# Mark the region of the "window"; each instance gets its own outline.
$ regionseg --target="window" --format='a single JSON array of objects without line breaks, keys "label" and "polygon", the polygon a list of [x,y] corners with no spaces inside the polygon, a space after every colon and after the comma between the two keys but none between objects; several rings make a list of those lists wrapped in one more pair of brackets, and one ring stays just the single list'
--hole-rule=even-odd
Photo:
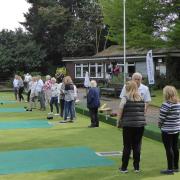
[{"label": "window", "polygon": [[87,71],[88,73],[88,64],[75,64],[75,78],[84,78],[85,76],[85,72]]},{"label": "window", "polygon": [[90,65],[90,77],[95,78],[103,78],[103,64],[101,63],[93,63],[91,64]]},{"label": "window", "polygon": [[90,77],[93,78],[103,78],[103,64],[101,63],[90,63],[89,65],[87,64],[75,64],[75,78],[84,78],[85,76],[86,71],[89,72]]}]

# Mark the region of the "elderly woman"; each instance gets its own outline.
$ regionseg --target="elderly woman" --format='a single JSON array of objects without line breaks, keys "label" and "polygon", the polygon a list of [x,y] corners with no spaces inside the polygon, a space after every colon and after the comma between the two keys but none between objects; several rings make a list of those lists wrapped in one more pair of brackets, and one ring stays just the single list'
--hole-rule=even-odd
[{"label": "elderly woman", "polygon": [[95,80],[91,80],[90,84],[90,88],[89,91],[87,95],[87,107],[88,107],[91,119],[91,125],[87,127],[93,128],[96,127],[99,127],[98,111],[98,109],[100,105],[100,92],[98,87],[97,89],[97,84]]},{"label": "elderly woman", "polygon": [[53,104],[55,104],[56,110],[57,113],[54,115],[59,115],[59,103],[58,105],[59,98],[58,100],[60,92],[59,86],[56,82],[56,80],[53,76],[53,78],[51,78],[51,84],[52,82],[51,89],[51,95],[50,104],[50,108],[51,112],[48,114],[53,114]]},{"label": "elderly woman", "polygon": [[74,107],[74,103],[73,103],[75,99],[75,90],[74,85],[70,76],[66,76],[64,79],[64,85],[65,83],[64,90],[64,102],[65,100],[64,105],[64,121],[60,121],[63,122],[68,122],[67,120],[68,115],[70,115],[70,120],[69,122],[73,122],[74,114],[73,109],[74,109],[73,105]]},{"label": "elderly woman", "polygon": [[45,103],[46,107],[50,102],[51,96],[51,87],[52,85],[51,80],[51,76],[50,75],[46,75],[46,80],[44,84],[43,88],[45,95]]},{"label": "elderly woman", "polygon": [[19,76],[17,77],[18,81],[18,92],[19,102],[20,102],[24,100],[23,94],[22,96],[24,89],[24,84],[22,79],[21,76]]}]

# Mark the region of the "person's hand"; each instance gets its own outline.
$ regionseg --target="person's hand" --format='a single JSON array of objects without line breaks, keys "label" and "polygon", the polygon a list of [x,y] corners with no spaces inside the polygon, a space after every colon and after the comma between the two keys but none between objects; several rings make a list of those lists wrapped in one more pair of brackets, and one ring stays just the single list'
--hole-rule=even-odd
[{"label": "person's hand", "polygon": [[117,120],[117,125],[116,123],[117,128],[121,128],[122,127],[121,124],[121,120]]},{"label": "person's hand", "polygon": [[162,127],[162,123],[160,122],[158,122],[158,127],[161,128]]}]

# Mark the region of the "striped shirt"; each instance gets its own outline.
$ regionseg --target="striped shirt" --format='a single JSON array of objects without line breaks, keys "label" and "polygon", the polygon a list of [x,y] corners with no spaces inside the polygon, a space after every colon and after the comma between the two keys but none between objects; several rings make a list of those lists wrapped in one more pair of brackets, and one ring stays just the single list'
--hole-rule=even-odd
[{"label": "striped shirt", "polygon": [[175,104],[168,101],[163,103],[160,109],[159,124],[162,131],[170,134],[174,134],[180,132],[180,103]]}]

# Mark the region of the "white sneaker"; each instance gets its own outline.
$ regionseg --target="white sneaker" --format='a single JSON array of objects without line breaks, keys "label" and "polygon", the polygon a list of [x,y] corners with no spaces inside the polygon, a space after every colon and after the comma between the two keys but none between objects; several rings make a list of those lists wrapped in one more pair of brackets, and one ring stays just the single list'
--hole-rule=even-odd
[{"label": "white sneaker", "polygon": [[128,170],[120,170],[120,172],[126,174],[124,173],[128,173]]},{"label": "white sneaker", "polygon": [[141,171],[137,169],[134,170],[135,173],[139,173]]},{"label": "white sneaker", "polygon": [[49,112],[48,115],[52,115],[53,113],[54,112]]},{"label": "white sneaker", "polygon": [[61,115],[57,113],[53,115],[58,116]]}]

